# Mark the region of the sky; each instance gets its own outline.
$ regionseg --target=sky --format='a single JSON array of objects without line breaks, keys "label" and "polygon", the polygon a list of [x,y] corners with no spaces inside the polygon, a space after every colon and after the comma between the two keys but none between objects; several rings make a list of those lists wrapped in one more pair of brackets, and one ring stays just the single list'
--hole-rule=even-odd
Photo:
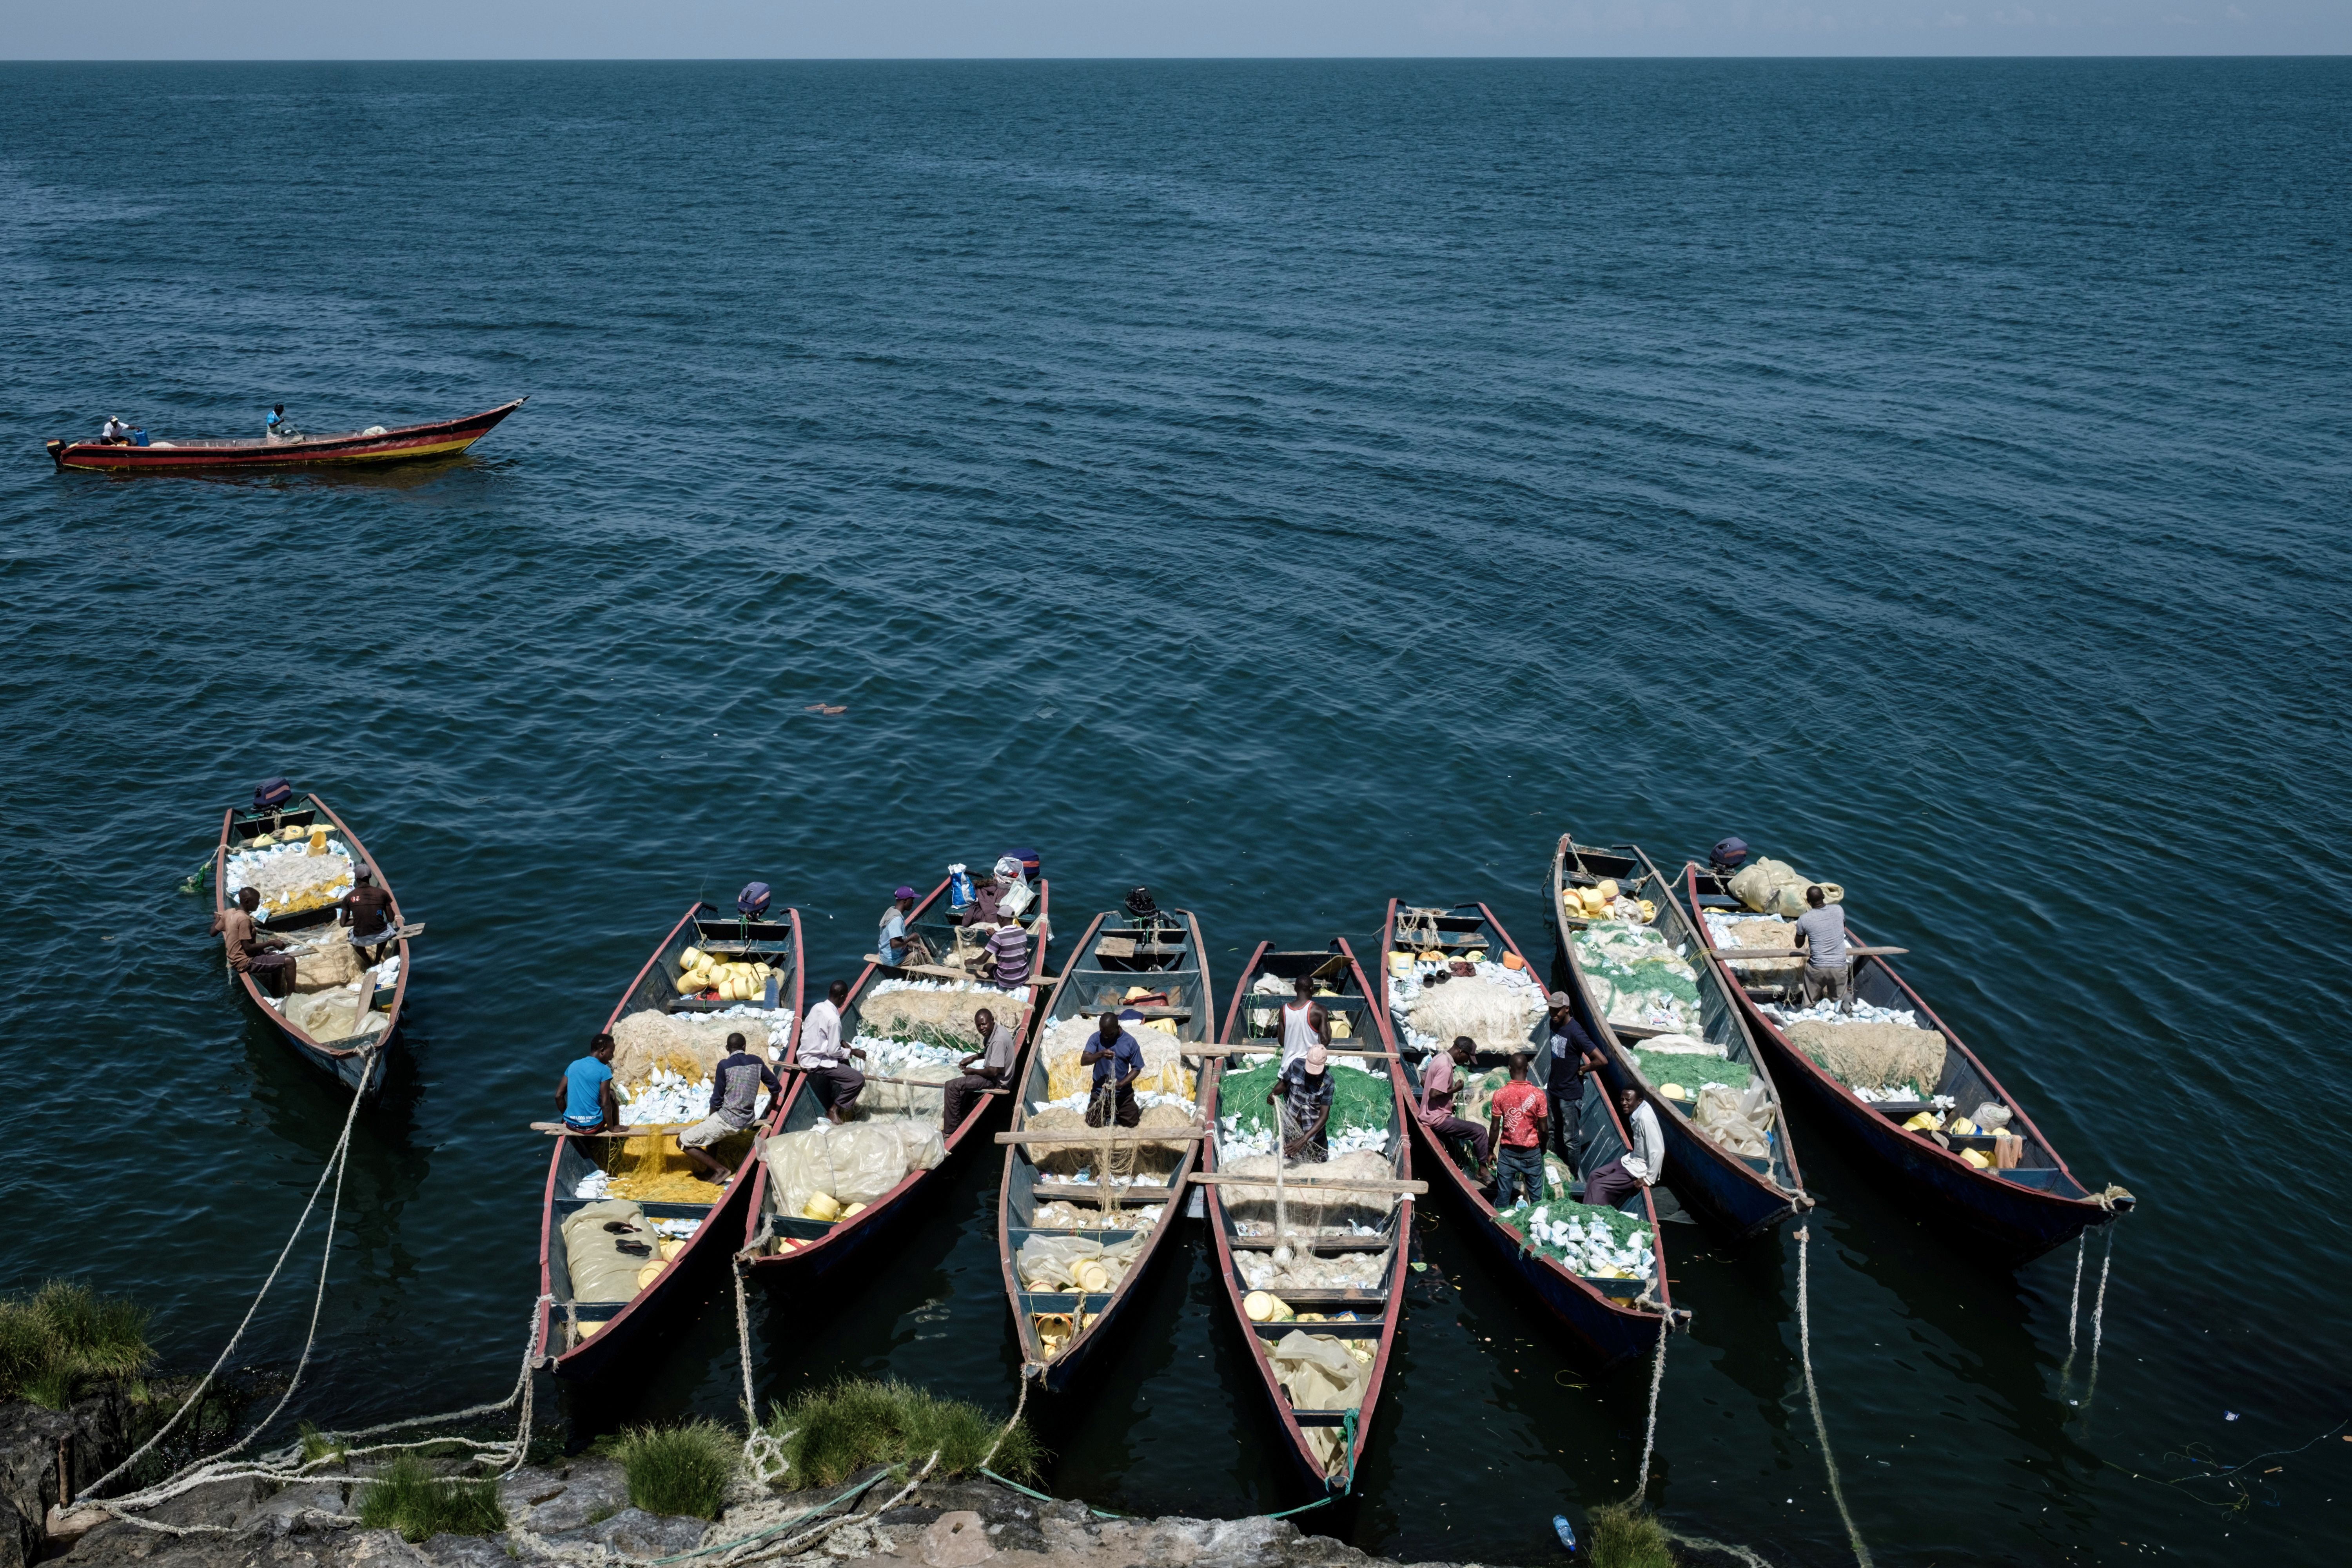
[{"label": "sky", "polygon": [[50,0],[0,0],[0,59],[707,58],[877,58],[2315,54],[2352,53],[2352,0],[2074,0],[1986,5],[1978,0],[404,0],[390,6],[341,0],[111,0],[100,6],[61,6]]}]

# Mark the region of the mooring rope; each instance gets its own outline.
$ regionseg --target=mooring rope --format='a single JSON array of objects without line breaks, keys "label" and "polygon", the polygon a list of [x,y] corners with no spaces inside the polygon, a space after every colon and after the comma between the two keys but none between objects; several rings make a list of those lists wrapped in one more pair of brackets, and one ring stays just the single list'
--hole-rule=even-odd
[{"label": "mooring rope", "polygon": [[739,1361],[742,1387],[741,1402],[747,1425],[747,1437],[743,1447],[743,1464],[757,1484],[765,1489],[788,1474],[789,1460],[783,1445],[793,1434],[771,1435],[763,1428],[757,1411],[751,1376],[746,1277],[749,1263],[740,1252],[731,1260],[739,1343]]},{"label": "mooring rope", "polygon": [[1807,1394],[1831,1490],[1860,1568],[1872,1568],[1873,1560],[1850,1511],[1843,1494],[1841,1479],[1828,1438],[1810,1351],[1809,1279],[1809,1225],[1796,1231],[1800,1246],[1799,1307],[1801,1363]]},{"label": "mooring rope", "polygon": [[237,1327],[209,1370],[171,1418],[126,1458],[83,1490],[85,1496],[95,1493],[124,1474],[167,1436],[200,1400],[227,1363],[283,1268],[331,1177],[336,1180],[339,1196],[341,1173],[364,1090],[377,1060],[377,1049],[371,1047],[362,1049],[363,1064],[360,1086],[354,1092],[341,1135],[319,1180],[273,1266]]},{"label": "mooring rope", "polygon": [[1646,1495],[1648,1479],[1653,1457],[1668,1338],[1673,1325],[1671,1312],[1661,1315],[1659,1337],[1654,1357],[1649,1394],[1648,1413],[1643,1447],[1636,1485],[1629,1500],[1630,1503],[1640,1506]]},{"label": "mooring rope", "polygon": [[2078,1247],[2069,1312],[2069,1360],[2061,1370],[2062,1384],[2071,1369],[2072,1360],[2077,1347],[2077,1325],[2084,1258],[2087,1247],[2087,1231],[2078,1234]]}]

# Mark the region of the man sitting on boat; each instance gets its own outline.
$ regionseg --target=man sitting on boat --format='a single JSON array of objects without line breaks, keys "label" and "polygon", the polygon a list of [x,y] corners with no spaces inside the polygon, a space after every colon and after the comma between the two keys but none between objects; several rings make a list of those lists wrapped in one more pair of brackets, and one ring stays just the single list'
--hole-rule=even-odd
[{"label": "man sitting on boat", "polygon": [[1421,1100],[1416,1108],[1417,1117],[1440,1143],[1468,1143],[1472,1155],[1469,1170],[1474,1176],[1481,1174],[1489,1152],[1488,1130],[1454,1114],[1453,1106],[1457,1085],[1457,1069],[1469,1067],[1475,1056],[1475,1043],[1467,1036],[1457,1037],[1447,1052],[1433,1054],[1421,1069]]},{"label": "man sitting on boat", "polygon": [[1140,1109],[1132,1086],[1145,1066],[1141,1044],[1127,1032],[1123,1019],[1107,1008],[1100,1016],[1098,1033],[1081,1052],[1080,1064],[1092,1066],[1092,1090],[1085,1119],[1088,1126],[1102,1127],[1112,1123],[1131,1128],[1139,1124]]},{"label": "man sitting on boat", "polygon": [[943,1096],[942,1136],[952,1135],[984,1092],[1005,1086],[1014,1063],[1016,1042],[1012,1030],[997,1024],[992,1009],[978,1008],[973,1018],[975,1035],[983,1046],[982,1051],[964,1057],[959,1064],[963,1075],[945,1083]]},{"label": "man sitting on boat", "polygon": [[1809,909],[1795,921],[1795,946],[1807,956],[1802,983],[1804,998],[1809,1005],[1825,996],[1834,996],[1842,1011],[1852,999],[1851,962],[1842,905],[1827,903],[1823,888],[1811,884],[1804,893]]},{"label": "man sitting on boat", "polygon": [[1586,1176],[1582,1201],[1589,1205],[1615,1207],[1647,1186],[1654,1185],[1663,1172],[1665,1149],[1654,1110],[1630,1088],[1619,1090],[1617,1100],[1627,1125],[1633,1147]]},{"label": "man sitting on boat", "polygon": [[1319,1044],[1310,1047],[1300,1058],[1286,1066],[1266,1098],[1269,1104],[1280,1101],[1283,1133],[1283,1157],[1286,1163],[1326,1163],[1328,1158],[1328,1126],[1335,1092],[1326,1048]]},{"label": "man sitting on boat", "polygon": [[285,405],[278,403],[267,417],[265,423],[265,438],[272,440],[283,438],[286,433]]},{"label": "man sitting on boat", "polygon": [[618,1127],[620,1119],[617,1101],[612,1086],[614,1076],[610,1064],[615,1049],[612,1035],[601,1032],[591,1040],[588,1053],[570,1063],[558,1085],[558,1101],[562,1110],[564,1124],[570,1131],[596,1133]]},{"label": "man sitting on boat", "polygon": [[110,416],[103,426],[100,439],[101,444],[108,445],[128,446],[133,444],[133,428],[118,416]]},{"label": "man sitting on boat", "polygon": [[1028,934],[1015,919],[1006,918],[988,941],[985,951],[991,964],[991,981],[998,988],[1009,991],[1026,985],[1031,976],[1031,958]]},{"label": "man sitting on boat", "polygon": [[261,900],[257,889],[247,888],[238,892],[236,902],[215,916],[210,930],[222,935],[230,968],[240,974],[249,974],[266,994],[281,999],[290,993],[297,962],[292,955],[278,951],[287,945],[282,938],[257,934],[253,916]]},{"label": "man sitting on boat", "polygon": [[796,1063],[808,1069],[809,1087],[825,1108],[828,1120],[836,1124],[844,1121],[866,1084],[865,1074],[848,1064],[850,1057],[866,1059],[865,1050],[842,1043],[842,1005],[847,997],[847,983],[835,979],[828,987],[826,1000],[809,1009],[795,1056]]},{"label": "man sitting on boat", "polygon": [[338,923],[350,927],[351,942],[371,967],[382,961],[383,949],[395,940],[390,893],[375,884],[373,870],[362,863],[355,868],[353,889],[336,903]]},{"label": "man sitting on boat", "polygon": [[764,1059],[749,1053],[743,1034],[730,1032],[727,1040],[729,1054],[715,1064],[709,1115],[679,1135],[680,1150],[699,1167],[701,1179],[725,1184],[732,1173],[706,1150],[721,1140],[750,1127],[756,1117],[759,1090],[764,1086],[772,1097],[781,1094],[780,1082]]},{"label": "man sitting on boat", "polygon": [[1002,924],[1004,919],[1002,910],[1004,889],[1002,880],[992,874],[981,879],[974,889],[972,901],[962,916],[962,924],[968,928],[994,928]]},{"label": "man sitting on boat", "polygon": [[922,962],[917,938],[910,935],[907,927],[907,916],[915,905],[916,892],[910,886],[902,885],[895,889],[891,903],[882,914],[877,952],[882,963],[896,966]]}]

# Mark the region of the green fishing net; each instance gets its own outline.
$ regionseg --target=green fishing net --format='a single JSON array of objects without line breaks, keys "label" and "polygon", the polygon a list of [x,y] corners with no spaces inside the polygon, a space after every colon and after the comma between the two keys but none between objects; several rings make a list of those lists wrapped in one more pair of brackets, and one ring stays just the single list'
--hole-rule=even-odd
[{"label": "green fishing net", "polygon": [[[1387,1128],[1391,1125],[1393,1100],[1390,1079],[1386,1073],[1370,1073],[1335,1065],[1327,1070],[1333,1082],[1333,1106],[1327,1130],[1331,1132]],[[1222,1075],[1219,1094],[1219,1119],[1236,1119],[1239,1131],[1271,1132],[1273,1106],[1266,1100],[1279,1076],[1279,1060],[1270,1060],[1238,1071],[1229,1065]]]},{"label": "green fishing net", "polygon": [[1534,1208],[1544,1207],[1548,1218],[1554,1222],[1574,1221],[1585,1226],[1598,1219],[1610,1232],[1610,1247],[1635,1246],[1650,1233],[1648,1220],[1613,1208],[1591,1205],[1563,1198],[1553,1198],[1541,1205],[1523,1203],[1498,1212],[1497,1219],[1523,1236],[1528,1249],[1565,1264],[1573,1272],[1582,1272],[1586,1261],[1580,1249],[1559,1247],[1539,1238],[1532,1228]]},{"label": "green fishing net", "polygon": [[1631,1051],[1637,1073],[1653,1087],[1674,1082],[1696,1094],[1697,1089],[1707,1084],[1719,1084],[1743,1093],[1753,1080],[1753,1070],[1745,1063],[1694,1054],[1650,1051],[1635,1047]]}]

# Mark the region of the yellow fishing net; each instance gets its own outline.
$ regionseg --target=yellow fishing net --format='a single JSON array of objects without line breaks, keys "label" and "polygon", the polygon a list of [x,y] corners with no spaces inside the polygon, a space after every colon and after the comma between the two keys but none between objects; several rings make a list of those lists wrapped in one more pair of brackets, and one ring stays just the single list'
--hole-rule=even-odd
[{"label": "yellow fishing net", "polygon": [[[715,1202],[719,1187],[695,1175],[698,1167],[682,1151],[674,1133],[607,1141],[604,1167],[611,1178],[608,1195],[637,1202],[665,1202],[706,1205]],[[733,1169],[750,1150],[751,1131],[747,1130],[714,1143],[708,1152],[722,1164]]]}]

